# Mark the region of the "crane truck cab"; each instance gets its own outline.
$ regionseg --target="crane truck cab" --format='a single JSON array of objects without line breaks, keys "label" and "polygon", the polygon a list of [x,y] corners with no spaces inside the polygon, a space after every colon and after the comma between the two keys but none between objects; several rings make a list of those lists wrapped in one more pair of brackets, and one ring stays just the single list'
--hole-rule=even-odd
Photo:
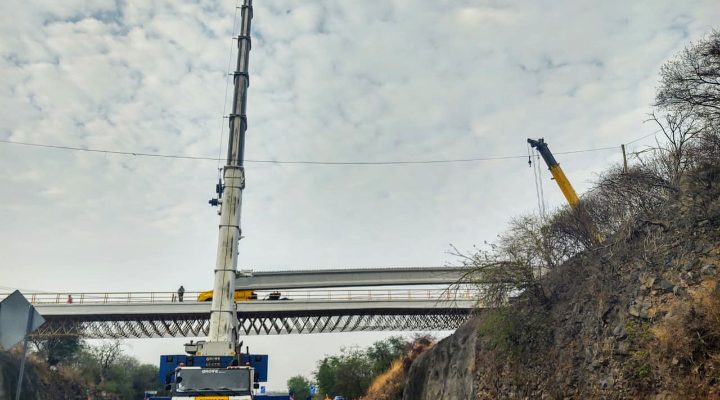
[{"label": "crane truck cab", "polygon": [[203,368],[195,366],[184,366],[176,368],[174,382],[171,391],[171,400],[252,400],[254,384],[253,368],[246,366],[233,366],[225,368]]}]

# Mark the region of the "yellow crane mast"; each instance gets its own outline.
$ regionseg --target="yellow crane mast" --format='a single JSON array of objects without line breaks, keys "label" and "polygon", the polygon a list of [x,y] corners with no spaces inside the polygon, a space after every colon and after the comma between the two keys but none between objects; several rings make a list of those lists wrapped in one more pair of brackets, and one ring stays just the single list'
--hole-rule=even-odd
[{"label": "yellow crane mast", "polygon": [[[546,163],[553,177],[569,204],[573,209],[577,209],[580,203],[580,199],[560,166],[549,149],[543,138],[535,140],[528,138],[527,142],[538,151]],[[581,214],[581,219],[586,223],[590,233],[597,243],[603,242],[603,238],[595,226],[590,217],[585,210],[580,210]]]}]

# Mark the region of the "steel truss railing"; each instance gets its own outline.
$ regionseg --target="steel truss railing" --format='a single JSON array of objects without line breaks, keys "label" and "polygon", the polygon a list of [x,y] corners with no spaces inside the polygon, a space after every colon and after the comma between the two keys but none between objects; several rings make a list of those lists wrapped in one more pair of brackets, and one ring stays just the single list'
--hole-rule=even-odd
[{"label": "steel truss railing", "polygon": [[[470,317],[471,311],[465,308],[428,308],[430,309],[399,311],[401,310],[381,311],[375,310],[365,314],[356,312],[339,312],[320,315],[298,315],[294,313],[270,316],[238,315],[241,331],[245,335],[303,334],[337,332],[386,331],[421,331],[454,330]],[[202,337],[207,335],[209,320],[207,315],[157,315],[132,318],[118,318],[106,320],[95,320],[87,317],[67,318],[51,318],[32,335],[36,337],[61,336],[80,336],[88,338],[137,338],[170,337]]]}]

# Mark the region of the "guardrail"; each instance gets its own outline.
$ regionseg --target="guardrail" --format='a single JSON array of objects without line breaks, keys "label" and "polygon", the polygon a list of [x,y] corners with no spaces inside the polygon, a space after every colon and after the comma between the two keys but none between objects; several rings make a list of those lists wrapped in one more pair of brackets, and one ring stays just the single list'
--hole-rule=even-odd
[{"label": "guardrail", "polygon": [[[356,289],[304,290],[268,291],[263,290],[255,291],[258,299],[246,301],[282,301],[286,300],[309,301],[394,301],[433,300],[450,301],[459,300],[466,301],[478,299],[478,289],[468,288],[435,288],[431,289]],[[167,303],[180,302],[177,292],[95,292],[91,293],[71,292],[63,293],[24,293],[25,296],[31,304],[89,304]],[[200,292],[188,291],[184,293],[182,301],[196,303]],[[11,293],[0,293],[0,300],[6,297]]]}]

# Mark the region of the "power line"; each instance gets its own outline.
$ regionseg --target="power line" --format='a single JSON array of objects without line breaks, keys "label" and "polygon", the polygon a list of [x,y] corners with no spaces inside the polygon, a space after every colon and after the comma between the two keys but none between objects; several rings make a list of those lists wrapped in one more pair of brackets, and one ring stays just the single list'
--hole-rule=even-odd
[{"label": "power line", "polygon": [[628,145],[631,144],[646,138],[652,136],[654,136],[658,133],[656,132],[641,137],[633,140],[624,144]]},{"label": "power line", "polygon": [[183,159],[204,160],[218,161],[218,158],[209,157],[191,156],[178,155],[155,153],[133,152],[98,149],[86,148],[67,146],[44,144],[4,140],[0,139],[0,143],[12,144],[25,146],[56,149],[63,150],[78,151],[109,154],[136,156],[146,157],[169,158]]},{"label": "power line", "polygon": [[[398,165],[431,164],[461,163],[517,159],[524,159],[528,155],[509,155],[507,156],[498,156],[467,158],[445,159],[415,160],[362,161],[324,161],[302,160],[278,160],[256,159],[246,159],[245,161],[249,163],[282,164],[327,165]],[[222,159],[216,157],[210,157],[172,154],[137,152],[99,149],[37,143],[23,142],[0,139],[0,143],[33,147],[85,152],[142,157],[166,158],[177,159],[218,161]],[[617,150],[620,146],[609,146],[605,147],[583,149],[559,152],[555,152],[555,154],[572,154],[601,151],[613,150]],[[625,144],[630,144],[656,134],[651,134],[633,140]]]},{"label": "power line", "polygon": [[21,288],[9,286],[0,286],[0,290],[5,290],[10,291],[19,290],[23,292],[30,293],[39,293],[37,294],[44,293],[53,293],[48,291],[44,290]]}]

